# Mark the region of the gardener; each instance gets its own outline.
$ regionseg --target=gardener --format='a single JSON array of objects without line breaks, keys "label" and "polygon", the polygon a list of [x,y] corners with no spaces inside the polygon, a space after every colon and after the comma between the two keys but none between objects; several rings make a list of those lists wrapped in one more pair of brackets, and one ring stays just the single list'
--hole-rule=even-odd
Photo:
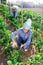
[{"label": "gardener", "polygon": [[10,9],[11,15],[12,17],[17,18],[18,14],[18,6],[12,6]]},{"label": "gardener", "polygon": [[[16,36],[16,41],[17,41],[17,44],[20,46],[21,49],[23,47],[25,51],[28,51],[28,48],[31,42],[31,38],[32,38],[32,32],[30,28],[31,28],[31,24],[32,22],[31,19],[28,19],[24,24],[23,28],[19,29],[17,31],[14,32],[12,32],[11,37],[13,42],[12,47],[14,48],[15,47],[18,45],[14,46],[15,43],[14,38]],[[17,35],[17,36],[16,35]]]}]

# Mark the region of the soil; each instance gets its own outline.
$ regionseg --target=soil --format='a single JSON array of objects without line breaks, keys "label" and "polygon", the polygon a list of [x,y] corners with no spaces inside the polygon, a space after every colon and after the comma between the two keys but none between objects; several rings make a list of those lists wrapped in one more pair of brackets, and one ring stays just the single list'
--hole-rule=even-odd
[{"label": "soil", "polygon": [[0,47],[0,65],[7,65],[6,61],[7,61],[5,57],[5,55],[3,51],[1,44]]},{"label": "soil", "polygon": [[14,25],[13,26],[11,22],[7,28],[9,30],[13,32],[17,29],[15,28]]},{"label": "soil", "polygon": [[21,58],[23,62],[27,62],[26,58],[30,57],[31,55],[35,53],[32,47],[32,45],[30,45],[28,49],[28,51],[24,51],[23,47],[20,51],[20,52],[24,52],[25,53],[21,55]]},{"label": "soil", "polygon": [[6,23],[7,21],[8,25],[7,29],[13,32],[14,31],[16,30],[16,27],[13,25],[11,20],[7,19],[6,18]]}]

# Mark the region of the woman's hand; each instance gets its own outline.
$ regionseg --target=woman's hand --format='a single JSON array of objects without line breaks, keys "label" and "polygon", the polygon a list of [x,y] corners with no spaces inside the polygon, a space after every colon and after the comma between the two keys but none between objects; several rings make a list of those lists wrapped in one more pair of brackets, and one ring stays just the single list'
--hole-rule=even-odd
[{"label": "woman's hand", "polygon": [[21,48],[25,46],[25,44],[21,44]]}]

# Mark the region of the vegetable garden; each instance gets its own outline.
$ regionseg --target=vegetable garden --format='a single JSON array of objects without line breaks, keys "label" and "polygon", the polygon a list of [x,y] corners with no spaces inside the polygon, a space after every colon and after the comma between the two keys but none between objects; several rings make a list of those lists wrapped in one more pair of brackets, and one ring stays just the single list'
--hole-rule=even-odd
[{"label": "vegetable garden", "polygon": [[[43,65],[43,15],[41,14],[39,14],[33,11],[27,10],[23,10],[23,22],[22,24],[22,19],[21,14],[22,16],[21,10],[19,10],[17,19],[15,18],[11,18],[11,16],[9,10],[9,6],[1,4],[0,5],[0,46],[2,46],[3,52],[5,55],[6,60],[7,59],[6,63],[8,64],[6,65]],[[13,31],[17,30],[17,29],[22,27],[24,22],[30,17],[32,17],[32,28],[31,28],[33,32],[32,41],[31,42],[30,51],[27,52],[27,54],[23,51],[18,51],[19,49],[20,48],[12,50],[11,47],[11,40],[10,36],[12,32]],[[31,49],[32,51],[31,46],[34,45],[36,49],[36,53],[35,54],[32,50],[33,53],[30,53]],[[1,56],[1,52],[0,54]]]}]

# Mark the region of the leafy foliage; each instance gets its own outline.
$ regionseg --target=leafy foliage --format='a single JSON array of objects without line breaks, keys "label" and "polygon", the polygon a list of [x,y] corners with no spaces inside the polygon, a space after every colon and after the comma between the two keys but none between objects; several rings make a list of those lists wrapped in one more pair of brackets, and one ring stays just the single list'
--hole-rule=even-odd
[{"label": "leafy foliage", "polygon": [[40,28],[42,32],[43,30],[43,21],[40,25]]},{"label": "leafy foliage", "polygon": [[8,62],[7,60],[7,64],[10,65],[27,65],[25,63],[21,62],[13,62],[9,60]]},{"label": "leafy foliage", "polygon": [[0,28],[5,28],[7,25],[7,23],[3,21],[5,20],[2,18],[4,17],[0,16]]},{"label": "leafy foliage", "polygon": [[10,51],[9,55],[7,57],[8,59],[16,62],[19,61],[19,52],[17,50],[13,50],[11,51]]},{"label": "leafy foliage", "polygon": [[12,22],[15,27],[16,25],[17,30],[18,29],[23,26],[22,22],[21,25],[18,20],[19,19],[16,19],[12,18]]},{"label": "leafy foliage", "polygon": [[0,4],[0,13],[4,12],[3,11],[3,6],[4,5]]},{"label": "leafy foliage", "polygon": [[3,14],[6,18],[10,18],[10,14],[9,7],[10,6],[4,5],[3,10],[4,8]]},{"label": "leafy foliage", "polygon": [[36,30],[33,30],[33,36],[36,37],[37,37],[38,33]]},{"label": "leafy foliage", "polygon": [[38,52],[37,54],[32,55],[31,57],[27,59],[30,63],[30,65],[38,65],[39,62],[40,64],[41,56]]},{"label": "leafy foliage", "polygon": [[[6,63],[9,65],[26,65],[26,64],[22,62],[18,62],[20,57],[20,53],[21,55],[25,54],[23,52],[19,53],[18,50],[14,50],[16,49],[12,50],[11,47],[11,43],[10,45],[11,40],[10,35],[11,35],[11,31],[7,30],[6,28],[8,24],[4,21],[4,18],[10,19],[10,15],[11,17],[9,10],[9,6],[5,5],[0,5],[0,12],[3,16],[4,17],[0,16],[0,42],[3,46],[4,51],[8,60],[11,60]],[[38,39],[39,36],[38,36],[41,31],[43,34],[43,16],[42,15],[32,11],[28,10],[23,10],[23,24],[28,18],[32,18],[32,30],[34,27],[33,34],[33,38],[31,39],[35,39],[36,38],[36,41],[35,42],[33,41],[35,43],[35,47],[36,47],[39,53],[36,53],[36,54],[31,57],[33,58],[28,58],[28,62],[29,60],[31,65],[34,64],[32,65],[37,65],[38,61],[39,63],[42,57],[43,60],[43,55],[41,55],[39,54],[42,53],[43,54],[43,52],[39,49],[43,48],[43,35],[42,38]],[[11,24],[12,23],[16,28],[17,29],[22,27],[24,25],[20,22],[22,22],[22,18],[21,14],[22,16],[22,12],[20,9],[18,13],[18,18],[16,19],[17,18],[12,18],[11,22],[12,20]],[[40,30],[40,32],[39,32],[38,29]],[[35,37],[37,36],[37,38]]]},{"label": "leafy foliage", "polygon": [[35,21],[34,22],[33,20],[32,25],[34,28],[35,29],[37,30],[39,28],[40,24],[39,22]]},{"label": "leafy foliage", "polygon": [[37,42],[38,51],[40,52],[40,49],[43,48],[43,39],[38,39]]}]

